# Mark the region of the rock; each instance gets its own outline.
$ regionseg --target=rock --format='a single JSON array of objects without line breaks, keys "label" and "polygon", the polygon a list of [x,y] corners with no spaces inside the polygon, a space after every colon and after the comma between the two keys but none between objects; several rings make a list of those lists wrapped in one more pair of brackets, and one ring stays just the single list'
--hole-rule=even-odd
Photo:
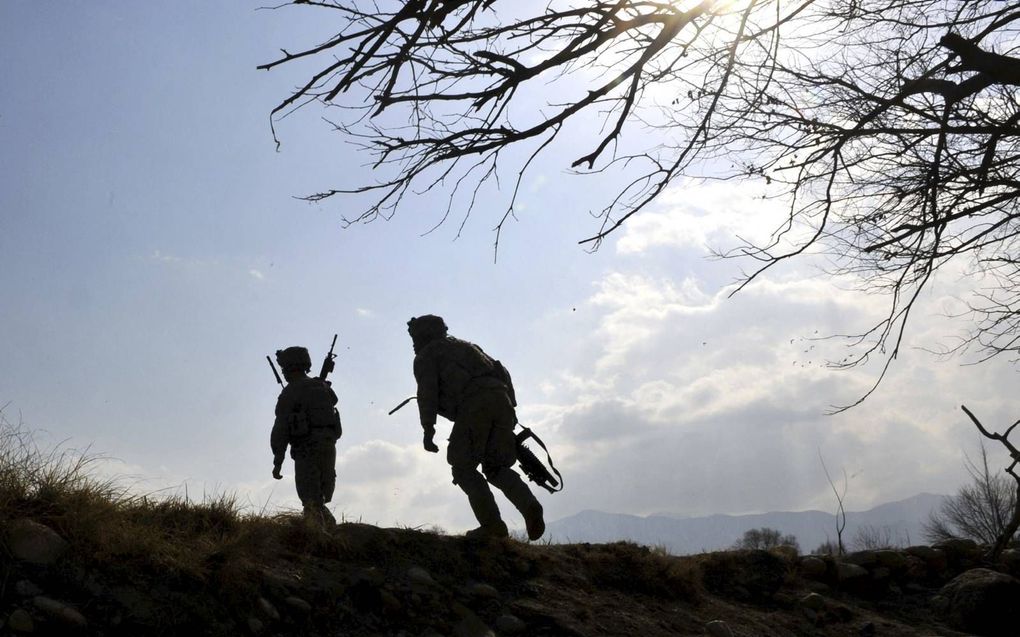
[{"label": "rock", "polygon": [[701,564],[704,584],[708,590],[718,595],[729,596],[741,600],[750,599],[761,600],[771,598],[781,588],[786,576],[787,564],[780,558],[764,550],[753,550],[744,552],[723,552],[707,554]]},{"label": "rock", "polygon": [[863,567],[852,563],[841,562],[837,564],[837,578],[839,582],[844,583],[861,578],[866,578],[869,574],[867,570]]},{"label": "rock", "polygon": [[414,566],[408,569],[406,573],[407,578],[411,584],[423,587],[431,587],[437,584],[428,571],[420,567]]},{"label": "rock", "polygon": [[925,561],[919,557],[914,555],[906,555],[905,560],[904,576],[907,580],[920,580],[927,579],[929,575],[928,567]]},{"label": "rock", "polygon": [[516,635],[524,632],[527,627],[524,621],[511,614],[503,614],[496,619],[495,626],[496,630],[502,635]]},{"label": "rock", "polygon": [[373,567],[368,567],[357,572],[354,579],[356,583],[363,583],[376,588],[381,587],[385,582],[385,576],[380,569]]},{"label": "rock", "polygon": [[84,629],[88,623],[85,617],[76,610],[61,602],[42,596],[36,596],[33,600],[34,606],[53,622],[60,624],[68,628],[80,629]]},{"label": "rock", "polygon": [[7,530],[7,542],[9,551],[15,559],[39,565],[53,565],[68,549],[70,544],[48,526],[23,518],[11,522]]},{"label": "rock", "polygon": [[876,560],[879,567],[886,568],[895,573],[901,572],[905,570],[907,566],[907,556],[900,551],[886,549],[875,551]]},{"label": "rock", "polygon": [[849,622],[855,616],[855,611],[848,606],[843,604],[832,604],[827,609],[827,615],[837,622]]},{"label": "rock", "polygon": [[366,580],[360,580],[350,587],[347,593],[356,608],[359,612],[368,613],[376,612],[382,608],[383,603],[381,591],[380,587]]},{"label": "rock", "polygon": [[949,554],[980,554],[980,547],[974,540],[963,538],[951,538],[937,543],[933,546]]},{"label": "rock", "polygon": [[260,611],[268,618],[272,621],[275,622],[279,621],[281,617],[278,611],[270,601],[263,597],[259,597],[257,603]]},{"label": "rock", "polygon": [[908,548],[905,552],[909,555],[917,557],[924,561],[929,574],[940,574],[947,568],[948,562],[944,551],[934,548],[926,546],[913,546]]},{"label": "rock", "polygon": [[708,622],[705,626],[705,634],[713,637],[733,637],[733,632],[725,622],[720,620],[715,620]]},{"label": "rock", "polygon": [[816,611],[821,611],[825,609],[827,605],[827,601],[823,596],[816,593],[810,593],[800,600],[800,604],[804,607]]},{"label": "rock", "polygon": [[250,632],[254,635],[260,635],[265,631],[265,627],[262,621],[257,618],[253,616],[249,616],[247,620],[247,624]]},{"label": "rock", "polygon": [[494,587],[485,583],[475,583],[466,587],[465,592],[472,597],[482,599],[492,599],[496,600],[500,599],[500,592]]},{"label": "rock", "polygon": [[265,568],[262,572],[264,588],[275,598],[283,598],[291,594],[292,591],[301,587],[301,579],[296,575],[275,569]]},{"label": "rock", "polygon": [[110,595],[113,600],[127,612],[128,617],[137,622],[148,624],[154,624],[159,622],[160,610],[158,600],[164,597],[164,592],[149,590],[144,593],[131,586],[118,586],[111,588]]},{"label": "rock", "polygon": [[965,572],[955,578],[940,590],[937,603],[934,599],[933,604],[942,607],[950,624],[963,631],[976,633],[980,635],[997,636],[1015,635],[1015,628],[1020,622],[1020,606],[1016,602],[1020,597],[1020,580],[1002,573],[978,567]]},{"label": "rock", "polygon": [[830,593],[832,589],[830,586],[822,582],[812,581],[807,581],[804,586],[808,591],[816,593]]},{"label": "rock", "polygon": [[1000,561],[1007,571],[1015,575],[1020,573],[1020,550],[1013,548],[1009,549],[1005,549],[1000,555]]},{"label": "rock", "polygon": [[309,614],[311,612],[312,608],[311,604],[303,599],[295,596],[289,596],[284,599],[284,603],[292,610],[300,614],[305,615]]},{"label": "rock", "polygon": [[365,555],[374,555],[385,554],[395,543],[395,537],[391,531],[360,523],[341,523],[336,528],[334,534],[339,544],[345,547],[348,551]]},{"label": "rock", "polygon": [[496,637],[494,632],[474,613],[466,613],[460,621],[455,626],[453,632],[453,637]]},{"label": "rock", "polygon": [[824,579],[828,570],[826,562],[820,558],[808,556],[802,559],[799,565],[800,574],[805,578],[813,580],[820,580]]},{"label": "rock", "polygon": [[873,566],[877,565],[878,561],[877,551],[866,550],[849,554],[844,557],[844,561],[853,564],[867,568]]},{"label": "rock", "polygon": [[15,591],[17,595],[24,597],[33,597],[43,595],[43,590],[32,582],[28,580],[19,580],[15,585]]},{"label": "rock", "polygon": [[393,594],[385,589],[380,592],[380,598],[384,611],[389,614],[396,614],[402,612],[403,606],[399,599]]},{"label": "rock", "polygon": [[34,621],[30,614],[23,609],[18,608],[11,612],[7,619],[6,626],[13,632],[26,634],[34,632]]},{"label": "rock", "polygon": [[981,548],[972,540],[960,538],[953,538],[938,543],[934,546],[943,551],[947,560],[949,569],[954,573],[958,573],[976,566],[980,562],[982,555]]}]

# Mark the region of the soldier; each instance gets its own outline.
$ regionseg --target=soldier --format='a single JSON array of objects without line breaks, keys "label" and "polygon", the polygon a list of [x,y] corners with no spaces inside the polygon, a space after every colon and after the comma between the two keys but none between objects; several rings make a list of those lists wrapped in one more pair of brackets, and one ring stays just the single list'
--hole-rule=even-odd
[{"label": "soldier", "polygon": [[467,495],[473,512],[481,526],[466,533],[470,537],[508,537],[508,531],[486,480],[498,488],[524,517],[529,538],[536,541],[544,532],[543,507],[513,467],[517,459],[514,430],[517,420],[514,408],[516,404],[511,379],[504,367],[472,343],[448,336],[446,324],[440,316],[427,315],[410,319],[408,327],[415,353],[414,372],[417,383],[417,397],[425,451],[436,453],[438,448],[433,441],[438,414],[454,422],[448,443],[447,459],[452,469],[453,480]]},{"label": "soldier", "polygon": [[307,375],[312,366],[308,350],[303,347],[289,347],[276,352],[276,359],[287,382],[278,399],[271,436],[271,446],[274,457],[273,478],[282,479],[281,468],[289,444],[294,464],[296,491],[302,503],[305,517],[325,525],[335,525],[335,519],[325,505],[331,500],[335,486],[336,443],[342,434],[341,422],[336,406],[338,399],[329,381]]}]

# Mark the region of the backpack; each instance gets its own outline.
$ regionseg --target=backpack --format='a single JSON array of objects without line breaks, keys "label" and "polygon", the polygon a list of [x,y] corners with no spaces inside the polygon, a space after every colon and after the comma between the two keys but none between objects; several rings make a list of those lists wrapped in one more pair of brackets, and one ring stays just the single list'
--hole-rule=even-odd
[{"label": "backpack", "polygon": [[337,402],[336,396],[328,382],[317,378],[309,378],[301,388],[301,399],[296,402],[293,413],[288,415],[288,420],[290,435],[295,438],[299,438],[309,435],[313,429],[332,429],[337,439],[342,435],[342,425],[338,411],[335,406]]},{"label": "backpack", "polygon": [[517,403],[514,389],[509,371],[504,367],[501,361],[493,359],[494,369],[494,376],[505,385],[512,405],[516,407]]}]

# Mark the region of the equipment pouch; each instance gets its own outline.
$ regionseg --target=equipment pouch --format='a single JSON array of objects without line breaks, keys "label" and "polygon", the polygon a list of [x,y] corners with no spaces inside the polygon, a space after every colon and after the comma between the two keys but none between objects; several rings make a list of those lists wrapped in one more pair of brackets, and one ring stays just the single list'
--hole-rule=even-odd
[{"label": "equipment pouch", "polygon": [[302,411],[291,414],[289,417],[290,433],[292,437],[298,438],[308,435],[310,429],[308,416]]},{"label": "equipment pouch", "polygon": [[508,371],[499,360],[494,360],[494,370],[497,377],[505,386],[512,405],[515,407],[517,406],[516,396],[511,377]]}]

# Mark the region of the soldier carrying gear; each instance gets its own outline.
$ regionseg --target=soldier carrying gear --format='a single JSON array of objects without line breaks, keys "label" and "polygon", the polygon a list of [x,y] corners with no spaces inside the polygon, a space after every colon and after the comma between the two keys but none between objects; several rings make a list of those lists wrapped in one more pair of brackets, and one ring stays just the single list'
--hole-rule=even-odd
[{"label": "soldier carrying gear", "polygon": [[497,487],[524,517],[529,538],[536,541],[545,531],[542,506],[526,484],[512,467],[517,460],[514,430],[517,420],[514,408],[516,404],[511,379],[503,366],[472,343],[449,336],[443,319],[432,314],[410,319],[407,326],[415,350],[414,373],[417,383],[417,400],[425,450],[434,453],[439,451],[433,440],[438,415],[453,421],[447,452],[447,460],[452,469],[453,480],[465,493],[480,526],[466,534],[470,537],[508,537],[508,531],[487,482]]},{"label": "soldier carrying gear", "polygon": [[342,432],[341,421],[336,407],[338,399],[328,380],[307,375],[311,368],[311,361],[308,350],[303,347],[289,347],[276,352],[276,359],[287,382],[278,399],[270,441],[274,457],[273,478],[282,479],[281,468],[289,445],[294,463],[296,491],[303,505],[305,517],[326,525],[335,525],[335,519],[325,505],[331,500],[335,486],[336,443]]}]

